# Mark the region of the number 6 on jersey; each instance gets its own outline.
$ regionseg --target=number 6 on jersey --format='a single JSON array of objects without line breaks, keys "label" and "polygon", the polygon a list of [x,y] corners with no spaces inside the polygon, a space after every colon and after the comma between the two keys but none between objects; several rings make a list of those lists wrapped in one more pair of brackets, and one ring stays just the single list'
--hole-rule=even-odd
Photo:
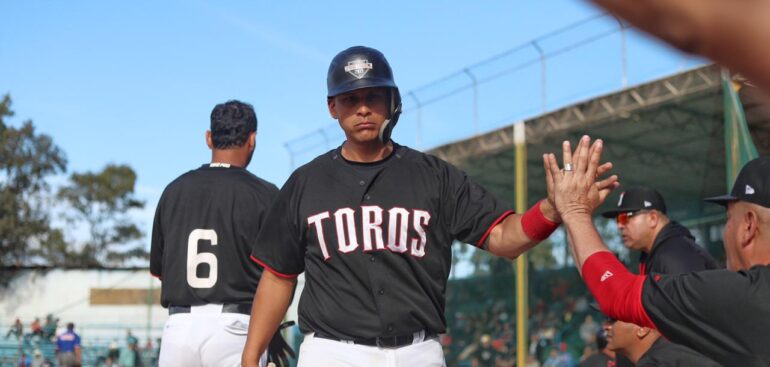
[{"label": "number 6 on jersey", "polygon": [[[190,286],[194,288],[211,288],[217,283],[217,259],[215,254],[208,252],[198,252],[198,245],[199,241],[204,240],[210,241],[212,246],[216,246],[218,241],[216,232],[212,229],[195,229],[190,234],[188,238],[187,261],[187,281]],[[202,264],[209,264],[209,272],[207,277],[198,277],[197,272],[197,267]]]}]

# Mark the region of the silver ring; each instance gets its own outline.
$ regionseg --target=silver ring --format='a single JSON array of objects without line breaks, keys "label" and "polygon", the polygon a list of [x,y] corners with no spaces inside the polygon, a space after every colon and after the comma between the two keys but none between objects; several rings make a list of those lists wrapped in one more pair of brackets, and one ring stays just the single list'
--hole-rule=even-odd
[{"label": "silver ring", "polygon": [[567,172],[573,171],[573,169],[572,164],[568,163],[565,163],[564,166],[564,171]]}]

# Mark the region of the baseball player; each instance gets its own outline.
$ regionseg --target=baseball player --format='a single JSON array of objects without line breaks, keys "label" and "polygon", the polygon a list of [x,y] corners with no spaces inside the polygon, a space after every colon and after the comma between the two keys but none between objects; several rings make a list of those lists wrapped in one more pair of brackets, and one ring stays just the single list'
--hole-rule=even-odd
[{"label": "baseball player", "polygon": [[591,214],[607,196],[609,188],[598,190],[593,183],[603,144],[598,140],[589,148],[590,138],[586,136],[580,141],[574,157],[566,141],[563,159],[567,167],[561,172],[553,154],[544,155],[549,190],[553,191],[555,203],[571,239],[570,245],[576,264],[587,286],[599,303],[603,312],[611,318],[657,329],[668,339],[696,350],[725,366],[770,366],[770,360],[770,302],[770,177],[770,157],[757,158],[746,164],[736,178],[731,194],[706,200],[727,205],[727,220],[723,235],[729,269],[704,271],[676,275],[650,274],[645,276],[632,274],[615,258],[602,241],[591,220]]},{"label": "baseball player", "polygon": [[[206,131],[206,143],[212,151],[211,162],[178,177],[164,190],[157,207],[153,226],[150,265],[151,273],[162,281],[161,304],[169,310],[169,318],[164,328],[159,359],[159,366],[238,366],[246,338],[252,301],[262,270],[248,258],[268,209],[279,191],[277,187],[245,170],[254,153],[257,125],[256,115],[251,105],[236,100],[217,105],[212,111],[210,131]],[[262,356],[260,365],[264,366],[266,356]]]},{"label": "baseball player", "polygon": [[514,258],[547,237],[559,225],[549,200],[541,201],[522,215],[515,214],[483,188],[470,180],[466,174],[442,160],[398,144],[390,138],[401,111],[401,98],[390,67],[383,54],[372,48],[357,46],[342,51],[332,59],[327,76],[327,105],[331,116],[338,121],[346,136],[345,143],[295,171],[285,184],[267,218],[265,225],[252,258],[266,269],[256,294],[243,366],[254,366],[259,355],[287,309],[296,277],[304,271],[305,285],[299,303],[299,326],[305,337],[300,349],[298,366],[442,366],[446,363],[436,335],[445,331],[445,291],[451,263],[451,246],[454,240],[470,243],[495,255]]}]

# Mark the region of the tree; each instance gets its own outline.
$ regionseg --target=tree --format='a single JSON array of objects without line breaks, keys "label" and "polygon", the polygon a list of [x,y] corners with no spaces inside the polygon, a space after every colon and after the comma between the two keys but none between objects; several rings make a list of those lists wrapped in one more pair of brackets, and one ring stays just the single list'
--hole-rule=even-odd
[{"label": "tree", "polygon": [[51,228],[49,214],[50,188],[46,178],[65,171],[67,162],[64,153],[48,135],[37,133],[31,120],[25,120],[19,128],[8,126],[6,118],[14,116],[11,106],[12,102],[10,95],[6,94],[0,102],[0,260],[4,266],[25,265],[51,248],[63,246],[61,232]]},{"label": "tree", "polygon": [[134,196],[136,174],[132,168],[126,165],[117,165],[109,164],[101,172],[72,173],[68,184],[59,190],[58,196],[71,207],[67,220],[77,228],[82,225],[88,230],[88,238],[80,243],[79,249],[71,248],[67,257],[68,262],[80,266],[120,265],[131,259],[145,259],[148,255],[144,245],[138,241],[143,238],[143,233],[129,216],[130,210],[143,208],[145,203]]}]

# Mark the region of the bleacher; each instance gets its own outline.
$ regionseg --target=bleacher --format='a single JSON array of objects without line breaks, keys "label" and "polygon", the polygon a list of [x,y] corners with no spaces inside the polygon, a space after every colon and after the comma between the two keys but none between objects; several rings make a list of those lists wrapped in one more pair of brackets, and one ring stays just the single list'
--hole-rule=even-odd
[{"label": "bleacher", "polygon": [[[27,336],[19,339],[13,336],[6,338],[0,338],[0,367],[18,367],[22,354],[26,355],[28,360],[32,360],[36,349],[39,349],[44,359],[50,361],[53,366],[57,366],[55,353],[56,347],[55,342],[43,339],[38,336]],[[102,366],[108,354],[109,346],[109,341],[105,340],[91,340],[85,337],[82,341],[82,363],[83,367],[96,366]],[[143,366],[153,367],[157,365],[155,358],[154,351],[142,351],[141,355]],[[122,347],[121,353],[127,352],[127,347]]]}]

